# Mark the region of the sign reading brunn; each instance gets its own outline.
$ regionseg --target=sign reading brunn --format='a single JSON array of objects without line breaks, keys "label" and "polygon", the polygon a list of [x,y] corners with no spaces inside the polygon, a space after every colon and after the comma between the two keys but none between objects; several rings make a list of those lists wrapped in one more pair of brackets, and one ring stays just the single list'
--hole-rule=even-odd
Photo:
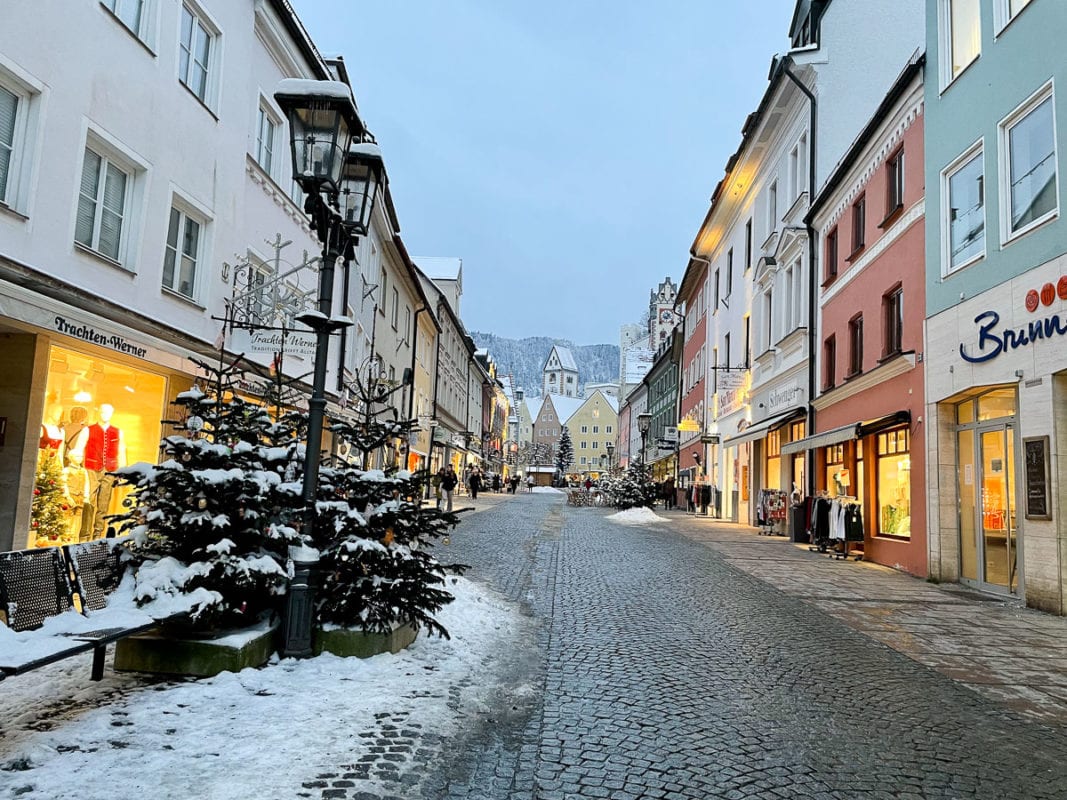
[{"label": "sign reading brunn", "polygon": [[235,329],[232,333],[231,346],[234,351],[257,353],[282,353],[301,356],[313,357],[316,349],[316,333],[308,331],[296,331]]}]

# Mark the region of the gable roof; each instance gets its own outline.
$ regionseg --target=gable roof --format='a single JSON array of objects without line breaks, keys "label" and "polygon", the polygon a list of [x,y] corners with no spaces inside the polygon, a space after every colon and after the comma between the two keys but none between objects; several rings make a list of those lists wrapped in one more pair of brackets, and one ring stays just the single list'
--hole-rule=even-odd
[{"label": "gable roof", "polygon": [[543,371],[546,369],[554,351],[559,361],[561,369],[578,372],[578,367],[575,359],[570,349],[563,346],[553,345],[543,367]]},{"label": "gable roof", "polygon": [[585,402],[585,399],[552,394],[547,396],[546,403],[551,402],[552,406],[555,411],[557,419],[564,425],[568,422]]},{"label": "gable roof", "polygon": [[609,395],[598,389],[590,395],[582,400],[580,408],[576,410],[575,414],[583,409],[593,401],[597,399],[604,401],[614,414],[618,415],[618,403],[617,399]]},{"label": "gable roof", "polygon": [[545,399],[544,397],[526,397],[523,401],[530,416],[531,421],[535,421],[540,415]]},{"label": "gable roof", "polygon": [[462,268],[462,259],[455,257],[430,257],[414,256],[413,260],[424,273],[433,280],[459,280]]}]

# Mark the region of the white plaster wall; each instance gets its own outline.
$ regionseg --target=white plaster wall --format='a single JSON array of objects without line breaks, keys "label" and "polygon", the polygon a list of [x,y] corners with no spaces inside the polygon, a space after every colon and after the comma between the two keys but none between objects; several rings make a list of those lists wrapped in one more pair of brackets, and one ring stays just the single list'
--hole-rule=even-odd
[{"label": "white plaster wall", "polygon": [[[209,343],[215,341],[220,325],[210,317],[221,316],[228,287],[221,277],[221,264],[253,251],[269,256],[265,241],[279,234],[293,242],[286,255],[321,249],[282,188],[290,185],[287,140],[281,131],[273,151],[280,166],[275,186],[252,180],[246,156],[252,150],[259,95],[269,95],[284,72],[254,33],[255,5],[251,0],[207,0],[201,4],[221,33],[215,54],[219,89],[216,102],[209,111],[179,81],[177,75],[180,3],[158,2],[153,51],[146,48],[97,2],[70,3],[65,0],[43,0],[30,4],[15,4],[4,10],[2,58],[4,65],[16,67],[41,85],[40,120],[33,139],[36,161],[25,220],[0,214],[0,253]],[[132,202],[127,207],[127,270],[106,263],[73,247],[74,224],[86,131],[91,128],[142,164]],[[170,207],[176,192],[209,217],[193,303],[161,291],[162,264]],[[48,29],[48,46],[42,46],[41,31]]]}]

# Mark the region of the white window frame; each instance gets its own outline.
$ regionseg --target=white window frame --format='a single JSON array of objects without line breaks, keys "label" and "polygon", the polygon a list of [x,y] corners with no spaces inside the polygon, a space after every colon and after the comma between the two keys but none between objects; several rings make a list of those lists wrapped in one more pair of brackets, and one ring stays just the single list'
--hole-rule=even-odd
[{"label": "white window frame", "polygon": [[[160,263],[160,284],[164,293],[189,301],[197,302],[200,287],[204,281],[203,274],[208,263],[209,237],[211,218],[207,213],[186,197],[174,191],[171,204],[167,211],[167,222],[164,235],[163,258]],[[163,267],[169,243],[170,219],[174,210],[180,214],[178,237],[178,250],[176,254],[174,273],[172,283],[176,283],[180,275],[180,270],[182,253],[181,246],[186,225],[191,221],[199,226],[199,231],[191,291],[187,294],[174,286],[166,284],[163,278]]]},{"label": "white window frame", "polygon": [[779,222],[778,197],[779,182],[777,176],[770,184],[768,188],[767,206],[768,232],[768,237],[776,231]]},{"label": "white window frame", "polygon": [[[265,173],[277,182],[280,172],[278,146],[281,139],[279,135],[282,128],[282,117],[267,99],[262,96],[257,106],[251,153],[255,161]],[[263,122],[269,123],[269,142],[264,147]],[[265,148],[270,154],[269,163],[265,164],[263,156]]]},{"label": "white window frame", "polygon": [[[941,274],[943,278],[955,274],[985,258],[987,252],[989,236],[988,226],[988,188],[986,179],[984,138],[980,138],[940,172],[940,186],[941,204],[940,217],[941,239]],[[983,199],[984,243],[981,252],[954,267],[951,262],[951,221],[949,217],[951,200],[949,187],[951,178],[975,158],[979,158],[982,168],[984,195]]]},{"label": "white window frame", "polygon": [[159,0],[141,0],[141,11],[137,29],[132,28],[123,16],[122,10],[138,0],[100,0],[100,5],[130,33],[135,36],[154,56],[158,39],[158,14]]},{"label": "white window frame", "polygon": [[1006,27],[1029,8],[1033,0],[1029,0],[1025,6],[1013,16],[1010,11],[1010,0],[994,0],[994,17],[995,35],[1000,36]]},{"label": "white window frame", "polygon": [[[176,56],[179,83],[213,113],[217,105],[221,60],[221,30],[203,8],[190,0],[184,0],[180,5],[176,40],[177,48]],[[193,61],[192,51],[185,75],[181,74],[181,61],[184,48],[182,25],[186,10],[191,15],[194,24],[193,37],[195,41],[195,28],[198,24],[208,36],[209,43],[204,92],[204,97],[199,96],[188,80],[188,67]]]},{"label": "white window frame", "polygon": [[14,95],[16,99],[16,110],[6,184],[2,189],[0,200],[0,209],[6,209],[28,217],[33,193],[33,180],[39,149],[39,135],[43,86],[0,56],[0,87]]},{"label": "white window frame", "polygon": [[[70,228],[70,240],[76,250],[88,254],[134,273],[132,265],[136,260],[133,256],[139,245],[143,210],[145,175],[147,171],[147,163],[123,147],[115,140],[99,129],[87,127],[81,148],[72,189],[73,198]],[[84,245],[76,240],[77,216],[81,193],[81,181],[86,150],[90,150],[108,162],[113,164],[127,175],[123,211],[123,222],[120,238],[118,258],[113,258],[90,246]],[[99,208],[94,225],[94,241],[98,241]]]},{"label": "white window frame", "polygon": [[952,74],[952,46],[951,23],[951,8],[953,0],[938,0],[938,38],[940,55],[939,62],[941,91],[943,91],[968,70],[971,65],[981,56],[982,48],[981,35],[981,4],[979,1],[979,43],[978,50],[967,64],[962,65],[959,72],[955,75]]},{"label": "white window frame", "polygon": [[[1000,241],[1003,246],[1014,241],[1047,222],[1059,216],[1059,178],[1056,121],[1056,107],[1053,81],[1050,80],[1022,103],[998,124],[999,195]],[[1010,131],[1046,100],[1050,100],[1052,105],[1052,128],[1053,151],[1052,155],[1055,171],[1055,186],[1054,195],[1057,203],[1050,211],[1015,231],[1011,231],[1011,180]]]}]

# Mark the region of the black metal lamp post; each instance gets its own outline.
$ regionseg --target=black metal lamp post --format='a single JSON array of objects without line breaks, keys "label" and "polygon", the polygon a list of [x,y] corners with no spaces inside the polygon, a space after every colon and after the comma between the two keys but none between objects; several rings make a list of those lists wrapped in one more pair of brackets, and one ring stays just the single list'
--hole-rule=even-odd
[{"label": "black metal lamp post", "polygon": [[[314,533],[316,500],[326,402],[325,389],[330,334],[353,324],[345,317],[332,317],[336,260],[352,245],[352,237],[367,233],[381,172],[381,154],[358,151],[354,157],[349,147],[353,137],[362,138],[363,131],[348,84],[342,82],[289,79],[280,82],[274,96],[288,118],[294,178],[306,194],[305,209],[324,248],[319,273],[318,308],[296,317],[316,332],[316,348],[312,394],[310,399],[302,494],[304,512],[303,531],[309,539]],[[311,592],[313,561],[294,559],[296,572],[309,576],[299,582],[300,593],[291,592],[286,615],[283,655],[303,657],[313,654],[311,636],[313,604],[307,594]],[[347,198],[345,208],[339,207],[339,196]],[[358,169],[352,165],[353,160],[363,162]]]},{"label": "black metal lamp post", "polygon": [[646,453],[646,445],[648,433],[651,425],[652,414],[648,412],[642,412],[637,415],[637,424],[641,439],[641,456],[640,461],[643,467],[645,463]]},{"label": "black metal lamp post", "polygon": [[608,469],[609,475],[612,471],[613,467],[613,459],[615,448],[615,444],[609,441],[606,445],[607,456],[608,460]]}]

